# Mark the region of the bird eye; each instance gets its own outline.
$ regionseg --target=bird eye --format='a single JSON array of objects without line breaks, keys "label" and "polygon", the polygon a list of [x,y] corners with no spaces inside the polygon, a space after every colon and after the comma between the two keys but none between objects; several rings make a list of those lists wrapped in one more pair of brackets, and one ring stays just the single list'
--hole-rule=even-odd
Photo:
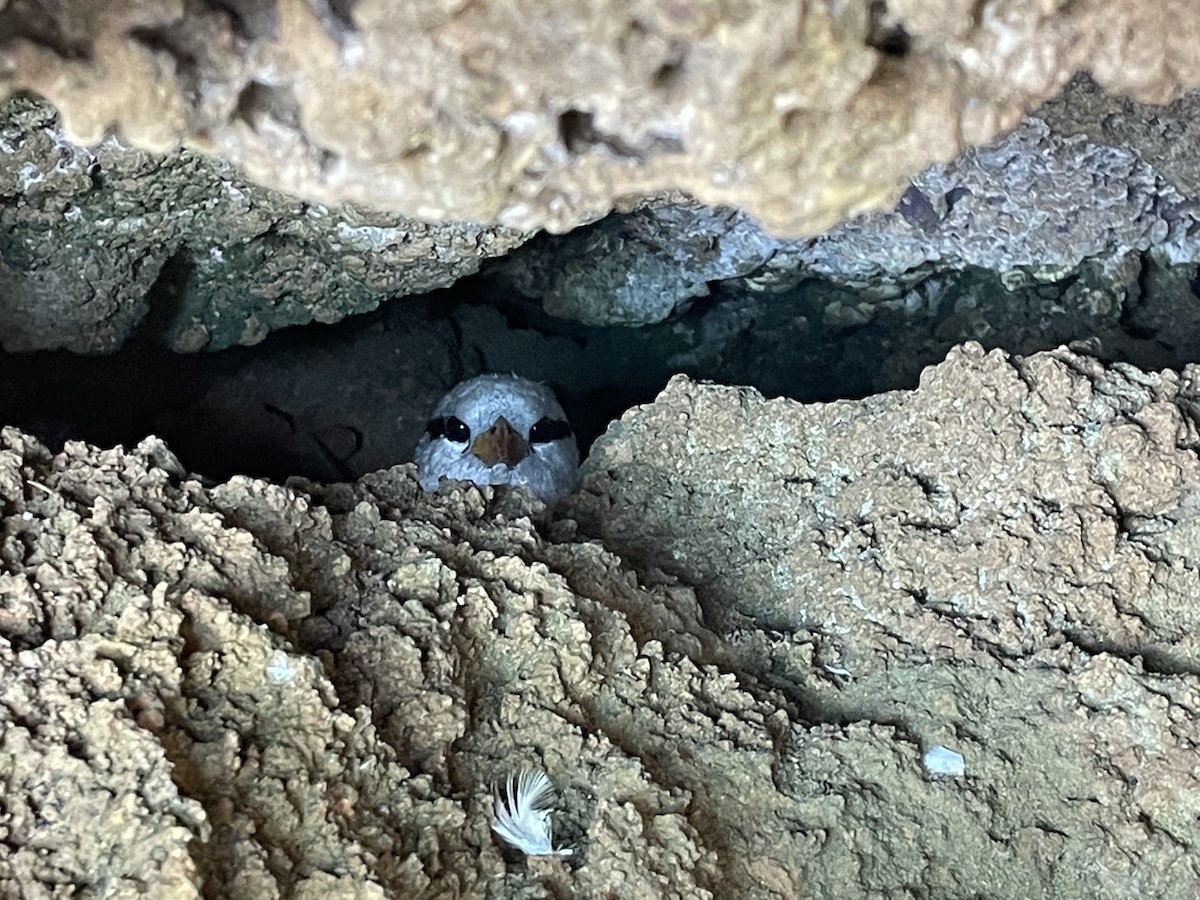
[{"label": "bird eye", "polygon": [[533,425],[529,433],[529,440],[530,444],[545,443],[569,437],[572,432],[569,424],[563,420],[544,417]]},{"label": "bird eye", "polygon": [[433,439],[440,437],[445,437],[453,442],[464,443],[470,439],[470,428],[457,417],[451,416],[433,418],[427,423],[426,432]]}]

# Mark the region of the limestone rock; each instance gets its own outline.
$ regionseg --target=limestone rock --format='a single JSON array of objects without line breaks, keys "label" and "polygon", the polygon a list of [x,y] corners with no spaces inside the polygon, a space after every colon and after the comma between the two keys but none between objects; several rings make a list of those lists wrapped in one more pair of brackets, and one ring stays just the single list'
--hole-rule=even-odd
[{"label": "limestone rock", "polygon": [[522,252],[508,257],[489,269],[489,276],[526,297],[540,300],[548,314],[590,325],[645,325],[665,320],[696,299],[709,295],[709,282],[738,280],[760,273],[776,253],[796,247],[796,243],[772,238],[748,214],[734,209],[705,207],[686,202],[645,204],[626,214],[616,214],[562,236],[540,235],[525,245]]},{"label": "limestone rock", "polygon": [[165,153],[181,142],[242,166],[252,180],[330,205],[352,200],[428,221],[461,220],[563,231],[604,214],[625,199],[672,187],[685,190],[706,204],[742,207],[775,233],[818,233],[850,214],[891,205],[915,171],[1013,125],[1021,111],[1054,94],[1079,68],[1090,68],[1106,89],[1161,103],[1200,82],[1192,57],[1200,32],[1200,10],[1189,0],[1085,0],[1068,4],[1013,0],[828,4],[814,0],[762,0],[743,4],[485,0],[468,4],[359,2],[157,0],[131,5],[121,0],[67,0],[53,5],[13,0],[0,9],[0,90],[36,90],[61,109],[71,139],[92,145],[113,129],[130,145]]},{"label": "limestone rock", "polygon": [[[1121,114],[1131,101],[1102,94],[1091,80],[1081,77],[1044,109],[1030,114],[1005,136],[916,174],[894,210],[859,215],[810,240],[777,240],[743,211],[658,201],[557,237],[541,236],[489,270],[504,284],[543,303],[547,312],[591,324],[642,324],[664,320],[715,287],[723,300],[737,293],[763,293],[774,298],[814,279],[855,291],[851,307],[832,299],[824,315],[833,323],[860,325],[896,302],[915,309],[939,304],[941,298],[961,294],[964,311],[978,305],[965,272],[989,272],[1029,316],[1049,315],[1052,303],[1065,304],[1084,316],[1102,304],[1113,321],[1141,301],[1140,283],[1150,269],[1200,264],[1199,181],[1185,160],[1200,157],[1200,141],[1192,133],[1192,107],[1200,102],[1198,91],[1171,107]],[[1074,281],[1073,285],[1041,300],[1020,290]],[[1085,127],[1087,122],[1140,122],[1137,128]],[[965,327],[958,340],[973,336]]]},{"label": "limestone rock", "polygon": [[476,270],[484,258],[505,253],[527,237],[510,229],[457,223],[429,224],[369,210],[308,203],[250,184],[228,164],[181,149],[162,155],[132,149],[111,137],[90,148],[68,142],[50,106],[21,96],[0,101],[0,341],[3,350],[20,352],[60,348],[89,353],[112,353],[138,331],[183,352],[255,344],[276,328],[315,321],[327,323],[374,308],[389,297],[441,288]]},{"label": "limestone rock", "polygon": [[[793,301],[808,292],[824,326],[849,330],[897,312],[945,335],[932,354],[905,349],[904,354],[927,363],[961,340],[979,338],[1024,351],[1030,342],[1007,332],[1015,319],[1048,336],[1037,349],[1092,333],[1122,344],[1121,329],[1169,350],[1155,365],[1175,364],[1170,348],[1188,345],[1196,329],[1192,283],[1200,257],[1196,177],[1185,160],[1200,153],[1189,117],[1200,91],[1153,112],[1104,93],[1082,76],[1064,93],[998,140],[918,173],[893,211],[862,214],[810,240],[779,240],[744,211],[700,205],[678,192],[660,193],[566,235],[529,237],[506,228],[425,224],[382,213],[310,204],[248,184],[231,167],[183,150],[163,157],[129,150],[110,139],[90,149],[70,144],[47,106],[16,97],[6,103],[0,162],[0,309],[9,324],[0,339],[8,349],[115,350],[136,332],[184,351],[254,343],[276,328],[311,321],[328,322],[375,307],[385,298],[445,286],[490,260],[485,279],[498,300],[518,295],[541,301],[548,313],[593,325],[641,325],[667,320],[709,293],[726,306]],[[788,315],[759,309],[757,320]]]},{"label": "limestone rock", "polygon": [[[653,404],[627,414],[592,450],[586,487],[598,506],[591,520],[615,548],[654,548],[648,559],[703,585],[713,609],[735,610],[765,623],[805,624],[837,645],[860,631],[910,642],[970,623],[974,639],[1008,655],[1035,652],[1050,631],[1086,642],[1103,632],[1106,644],[1157,659],[1160,666],[1188,668],[1200,659],[1188,571],[1195,561],[1199,432],[1200,367],[1148,374],[1121,363],[1108,367],[1065,350],[1016,360],[969,343],[923,375],[919,390],[809,406],[762,398],[750,389],[695,384],[679,376]],[[736,540],[720,529],[679,529],[676,522],[717,522],[736,521]],[[856,655],[849,672],[856,677],[875,669],[870,654]],[[998,549],[1019,542],[1020,552]]]},{"label": "limestone rock", "polygon": [[[960,896],[986,885],[991,897],[1194,896],[1199,885],[1188,855],[1196,840],[1196,661],[1200,375],[1104,366],[1063,350],[1018,361],[968,345],[930,371],[917,391],[813,407],[677,379],[653,405],[629,413],[594,451],[582,491],[552,518],[520,495],[468,488],[424,495],[405,466],[345,484],[275,486],[240,477],[208,488],[187,477],[160,441],[103,451],[72,443],[56,456],[12,428],[1,432],[0,752],[7,752],[0,893],[47,898],[65,890],[114,896],[511,897],[592,896],[879,896],[919,888],[931,897]],[[572,858],[528,861],[498,845],[487,826],[491,784],[525,764],[546,770],[556,787],[555,834]],[[948,775],[929,769],[930,752],[962,756]]]}]

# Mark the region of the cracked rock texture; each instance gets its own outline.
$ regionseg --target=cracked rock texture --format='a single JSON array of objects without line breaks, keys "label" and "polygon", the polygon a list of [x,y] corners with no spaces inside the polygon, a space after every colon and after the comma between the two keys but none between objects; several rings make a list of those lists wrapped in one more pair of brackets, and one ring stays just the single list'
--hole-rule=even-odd
[{"label": "cracked rock texture", "polygon": [[848,214],[890,205],[919,168],[993,136],[1087,67],[1109,91],[1161,103],[1200,82],[1192,51],[1200,37],[1200,9],[1190,0],[1090,0],[1049,4],[1032,0],[965,0],[826,3],[819,0],[759,0],[749,3],[556,0],[549,2],[394,3],[383,0],[331,3],[304,0],[157,0],[130,5],[123,0],[11,0],[0,7],[0,92],[33,89],[60,108],[72,140],[91,145],[113,128],[132,146],[164,153],[180,142],[240,165],[252,180],[323,203],[362,202],[428,221],[461,220],[564,231],[647,193],[681,188],[705,203],[741,207],[780,234],[819,233]]},{"label": "cracked rock texture", "polygon": [[441,288],[476,270],[484,258],[505,253],[527,237],[509,229],[458,223],[428,224],[385,213],[346,206],[327,208],[251,184],[228,164],[183,149],[160,155],[132,149],[110,137],[88,149],[67,141],[51,106],[15,95],[0,102],[0,294],[0,348],[17,352],[59,348],[88,353],[107,353],[120,348],[134,333],[152,337],[179,351],[192,351],[258,343],[273,329],[311,322],[329,323],[374,308],[389,297]]},{"label": "cracked rock texture", "polygon": [[[182,352],[256,343],[275,329],[313,321],[329,323],[395,298],[443,287],[485,267],[471,292],[500,303],[526,297],[556,317],[594,325],[644,325],[669,320],[710,294],[722,308],[695,351],[699,358],[726,354],[726,338],[769,319],[797,320],[816,311],[813,327],[851,333],[875,321],[885,335],[895,333],[895,320],[937,335],[932,344],[888,350],[902,370],[923,365],[966,338],[1024,351],[1096,334],[1111,348],[1153,366],[1175,365],[1200,336],[1194,285],[1200,260],[1200,175],[1193,171],[1200,152],[1194,114],[1200,91],[1153,109],[1106,93],[1082,75],[1004,137],[918,173],[892,212],[867,212],[807,241],[775,238],[745,211],[699,205],[678,192],[659,193],[561,237],[459,223],[434,225],[347,206],[328,208],[250,184],[229,165],[186,150],[159,155],[129,149],[110,138],[88,149],[68,142],[51,107],[23,96],[0,102],[0,307],[6,323],[0,346],[14,351],[60,348],[94,353],[118,350],[131,336],[148,337]],[[783,329],[758,326],[754,340],[797,341]],[[1131,338],[1146,344],[1135,358],[1125,346]]]},{"label": "cracked rock texture", "polygon": [[[1025,118],[1007,135],[916,174],[893,211],[868,213],[839,224],[812,240],[781,240],[768,233],[745,212],[660,199],[561,236],[541,236],[490,269],[502,284],[540,301],[548,313],[594,325],[651,323],[666,319],[715,287],[722,300],[733,294],[783,295],[817,281],[856,292],[852,302],[830,296],[823,318],[833,325],[858,326],[897,305],[915,315],[953,299],[964,319],[959,340],[1001,330],[982,311],[988,304],[973,275],[992,272],[995,293],[1010,292],[1010,304],[1031,317],[1051,317],[1064,307],[1084,318],[1146,320],[1146,312],[1136,313],[1157,270],[1178,266],[1189,281],[1200,261],[1200,178],[1195,171],[1200,139],[1194,122],[1200,91],[1154,109],[1103,93],[1089,77],[1080,76],[1060,96]],[[1061,288],[1038,298],[1025,290],[1047,285]]]},{"label": "cracked rock texture", "polygon": [[[72,442],[57,456],[13,428],[0,432],[0,632],[1,892],[7,896],[586,897],[963,896],[985,890],[992,897],[1194,896],[1200,886],[1195,809],[1200,797],[1196,570],[1200,560],[1200,371],[1150,373],[1058,351],[1020,360],[967,344],[926,374],[918,391],[811,407],[677,378],[653,404],[630,412],[596,445],[580,491],[550,517],[522,496],[461,487],[425,496],[405,466],[337,486],[275,486],[241,477],[209,488],[186,476],[160,441],[103,451]],[[486,827],[490,783],[524,764],[544,768],[556,786],[555,839],[576,849],[569,859],[529,861],[499,846]],[[964,755],[961,778],[928,772],[922,759],[939,745]]]}]

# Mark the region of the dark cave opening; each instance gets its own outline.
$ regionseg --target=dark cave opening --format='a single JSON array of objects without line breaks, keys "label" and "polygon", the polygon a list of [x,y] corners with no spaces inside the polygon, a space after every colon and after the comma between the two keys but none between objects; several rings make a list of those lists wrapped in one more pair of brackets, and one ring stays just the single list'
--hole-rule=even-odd
[{"label": "dark cave opening", "polygon": [[[18,150],[1,191],[0,299],[7,316],[4,345],[23,348],[55,342],[113,355],[88,357],[62,352],[0,355],[0,413],[56,448],[69,439],[130,446],[153,432],[166,440],[187,468],[216,481],[234,474],[340,482],[408,460],[436,400],[458,380],[485,371],[516,372],[555,387],[585,450],[629,407],[652,400],[675,373],[814,403],[916,387],[922,370],[968,339],[1021,356],[1072,342],[1105,361],[1125,361],[1144,369],[1179,368],[1200,358],[1194,203],[1124,146],[1090,145],[1030,118],[1007,136],[918,175],[893,210],[849,221],[814,239],[776,239],[740,210],[657,196],[558,236],[462,223],[424,223],[377,213],[323,207],[256,187],[221,163],[185,150],[157,159],[109,141],[87,150],[64,142],[52,107],[22,94],[0,107],[0,136]],[[257,81],[240,97],[239,114],[250,119],[290,119],[287,93]],[[598,140],[591,114],[572,107],[561,120],[562,139],[579,150]],[[901,56],[907,32],[876,3],[874,42]],[[324,24],[346,25],[352,3],[333,3]],[[231,346],[267,336],[256,346],[189,354],[171,351]],[[250,3],[254,34],[275,27]],[[433,293],[417,294],[483,264],[479,271]],[[1051,104],[1042,115],[1075,121]],[[1168,175],[1182,171],[1157,154]]]},{"label": "dark cave opening", "polygon": [[132,445],[150,432],[164,438],[188,469],[217,481],[240,473],[280,481],[295,475],[323,482],[352,480],[367,472],[408,461],[435,400],[458,380],[485,371],[514,372],[551,384],[560,396],[585,450],[628,407],[651,401],[673,374],[755,387],[767,396],[786,396],[805,403],[855,399],[883,391],[915,388],[922,368],[939,362],[952,345],[971,339],[1021,355],[1076,341],[1107,361],[1122,360],[1147,369],[1178,368],[1198,359],[1200,320],[1195,301],[1196,266],[1163,269],[1146,260],[1133,295],[1101,301],[1080,288],[1078,278],[1009,291],[994,273],[967,270],[930,278],[888,300],[813,277],[775,293],[747,290],[743,282],[715,282],[683,311],[656,325],[592,327],[557,318],[489,276],[489,269],[429,295],[394,299],[377,310],[330,325],[307,325],[276,332],[254,347],[188,355],[172,352],[153,339],[153,310],[138,337],[112,356],[88,357],[59,352],[0,356],[0,401],[4,422],[28,430],[56,449],[66,440]]}]

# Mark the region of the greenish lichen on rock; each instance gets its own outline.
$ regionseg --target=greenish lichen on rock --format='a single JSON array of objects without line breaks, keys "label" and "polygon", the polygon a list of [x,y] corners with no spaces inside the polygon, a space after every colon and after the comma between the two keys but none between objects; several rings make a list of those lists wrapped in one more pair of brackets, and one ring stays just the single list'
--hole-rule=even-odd
[{"label": "greenish lichen on rock", "polygon": [[252,185],[228,164],[184,149],[163,155],[127,148],[111,136],[90,149],[67,142],[52,108],[37,99],[15,94],[0,102],[0,313],[4,318],[0,347],[17,352],[62,348],[85,353],[107,353],[118,349],[135,332],[160,340],[179,351],[214,349],[257,343],[274,329],[316,321],[328,323],[372,309],[388,298],[434,290],[475,271],[485,258],[507,252],[527,237],[506,228],[451,223],[435,225],[353,207],[327,208]]},{"label": "greenish lichen on rock", "polygon": [[[1141,128],[1083,130],[1077,119],[1114,118],[1130,101],[1102,93],[1082,76],[1043,110],[1032,111],[1010,133],[916,174],[894,210],[869,212],[839,224],[813,239],[779,240],[741,210],[705,207],[680,198],[658,198],[626,214],[615,214],[563,236],[542,236],[488,269],[502,284],[541,302],[548,313],[593,325],[644,324],[665,320],[715,288],[723,298],[750,293],[781,299],[800,286],[824,281],[835,292],[854,291],[852,308],[831,301],[824,316],[833,325],[863,325],[891,306],[921,310],[954,301],[965,322],[951,342],[984,337],[987,329],[1005,333],[1004,346],[1021,347],[1021,342],[989,322],[984,308],[1004,303],[975,303],[983,273],[991,276],[997,296],[1007,293],[1015,315],[1052,319],[1064,309],[1096,322],[1077,329],[1077,334],[1103,331],[1127,317],[1149,321],[1158,313],[1134,311],[1144,301],[1143,281],[1174,267],[1185,280],[1200,265],[1200,219],[1191,171],[1167,148],[1169,136],[1189,133],[1188,117],[1200,91],[1156,111]],[[1164,328],[1161,340],[1171,345],[1176,339]]]}]

